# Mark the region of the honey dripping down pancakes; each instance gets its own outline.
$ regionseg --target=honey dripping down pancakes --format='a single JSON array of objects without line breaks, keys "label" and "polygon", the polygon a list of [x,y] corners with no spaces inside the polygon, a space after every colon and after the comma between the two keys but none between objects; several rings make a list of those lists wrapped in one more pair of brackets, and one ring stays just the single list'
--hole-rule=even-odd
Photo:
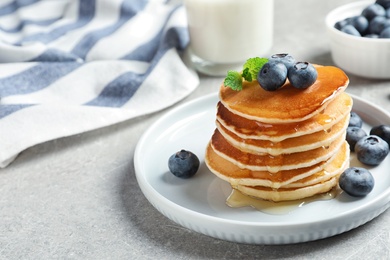
[{"label": "honey dripping down pancakes", "polygon": [[352,106],[352,99],[345,91],[350,80],[341,69],[331,66],[315,66],[317,73],[317,79],[310,87],[303,89],[294,88],[288,80],[283,86],[275,91],[265,91],[256,80],[250,82],[244,81],[241,92],[234,90],[222,84],[219,91],[219,101],[217,105],[216,122],[216,128],[207,147],[205,157],[206,165],[216,176],[230,183],[232,188],[252,197],[276,202],[302,199],[318,194],[327,192],[337,185],[339,176],[349,165],[349,147],[345,139],[346,131]]}]

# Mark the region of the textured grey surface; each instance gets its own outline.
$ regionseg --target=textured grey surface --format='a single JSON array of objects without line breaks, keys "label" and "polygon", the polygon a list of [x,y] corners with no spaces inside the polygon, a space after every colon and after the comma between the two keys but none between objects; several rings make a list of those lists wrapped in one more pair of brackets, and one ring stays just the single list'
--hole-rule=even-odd
[{"label": "textured grey surface", "polygon": [[[220,259],[390,259],[390,210],[365,225],[351,231],[328,239],[295,245],[271,246],[238,244],[215,239],[190,231],[168,220],[150,205],[140,190],[136,181],[132,159],[137,141],[144,131],[158,118],[168,110],[88,133],[57,140],[38,145],[22,153],[10,167],[0,170],[0,259]],[[272,53],[288,52],[301,59],[325,65],[332,65],[324,22],[325,14],[335,6],[352,1],[329,0],[325,1],[299,0],[293,1],[275,0],[275,43]],[[350,75],[350,86],[347,92],[355,94],[375,103],[388,110],[390,109],[390,81],[381,81],[369,80]],[[202,77],[200,87],[183,102],[217,90],[222,78]]]}]

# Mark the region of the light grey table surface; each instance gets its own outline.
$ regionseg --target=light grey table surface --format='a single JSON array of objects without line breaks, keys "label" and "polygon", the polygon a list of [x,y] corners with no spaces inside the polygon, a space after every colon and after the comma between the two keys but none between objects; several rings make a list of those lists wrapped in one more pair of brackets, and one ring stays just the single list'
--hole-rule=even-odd
[{"label": "light grey table surface", "polygon": [[[0,170],[0,259],[256,259],[390,259],[390,210],[384,213],[372,221],[356,229],[334,237],[302,244],[272,246],[239,244],[216,239],[191,231],[176,224],[162,215],[146,200],[137,183],[133,163],[134,150],[138,140],[144,131],[157,119],[172,108],[160,112],[87,133],[48,142],[31,148],[23,152],[9,167]],[[275,32],[273,53],[288,52],[301,59],[320,64],[333,65],[324,23],[325,14],[338,5],[354,1],[346,0],[297,0],[293,1],[275,0]],[[369,80],[350,75],[350,84],[348,91],[389,110],[390,81]],[[217,91],[222,78],[201,76],[200,87],[181,103]]]}]

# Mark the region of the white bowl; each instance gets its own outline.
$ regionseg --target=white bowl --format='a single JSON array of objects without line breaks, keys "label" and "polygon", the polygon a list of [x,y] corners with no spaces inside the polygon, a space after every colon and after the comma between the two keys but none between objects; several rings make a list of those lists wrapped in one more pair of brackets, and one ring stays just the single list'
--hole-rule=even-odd
[{"label": "white bowl", "polygon": [[337,66],[349,73],[368,78],[379,79],[390,79],[390,39],[376,39],[353,36],[342,32],[333,27],[335,23],[346,18],[361,14],[362,10],[370,4],[374,3],[374,1],[360,1],[341,6],[335,9],[328,14],[325,19],[328,34],[330,39],[330,46],[333,60]]}]

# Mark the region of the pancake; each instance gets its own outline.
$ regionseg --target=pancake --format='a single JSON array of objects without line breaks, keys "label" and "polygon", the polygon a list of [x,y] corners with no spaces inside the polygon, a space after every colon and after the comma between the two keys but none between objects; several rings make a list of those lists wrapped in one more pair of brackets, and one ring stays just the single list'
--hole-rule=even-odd
[{"label": "pancake", "polygon": [[252,139],[269,140],[273,142],[279,142],[285,139],[304,135],[324,130],[330,129],[335,124],[347,116],[352,107],[353,103],[352,99],[347,93],[340,93],[339,97],[335,97],[321,113],[319,113],[311,118],[303,121],[292,123],[286,123],[270,124],[248,119],[244,117],[236,115],[230,111],[219,102],[217,106],[217,119],[220,124],[230,131],[234,133],[238,136],[245,139]]},{"label": "pancake", "polygon": [[346,140],[343,145],[339,151],[336,156],[334,156],[330,163],[326,165],[325,169],[314,174],[301,179],[283,186],[285,188],[292,188],[303,187],[312,185],[324,182],[334,177],[338,178],[341,173],[350,166],[350,157],[349,146]]},{"label": "pancake", "polygon": [[275,156],[269,155],[261,155],[244,152],[236,148],[226,141],[222,134],[216,129],[211,139],[211,145],[214,151],[220,156],[241,168],[245,168],[254,171],[268,171],[274,173],[280,171],[312,166],[320,162],[328,159],[334,155],[344,142],[345,138],[345,132],[327,147],[320,147],[316,149],[302,152],[287,154],[283,154]]},{"label": "pancake", "polygon": [[266,200],[277,202],[282,201],[288,201],[301,199],[313,196],[317,194],[324,193],[329,191],[337,185],[338,177],[334,177],[324,182],[319,183],[309,186],[293,189],[295,188],[281,188],[276,190],[271,188],[259,186],[238,186],[233,188],[238,190],[244,194],[256,198],[260,198]]},{"label": "pancake", "polygon": [[349,112],[345,117],[334,125],[327,129],[305,135],[304,138],[298,137],[289,138],[279,142],[273,142],[268,140],[246,139],[241,138],[227,129],[217,121],[217,129],[230,144],[244,152],[247,152],[257,154],[269,154],[274,156],[282,154],[282,153],[287,154],[306,151],[322,147],[330,146],[333,141],[334,141],[343,134],[343,130],[349,125]]},{"label": "pancake", "polygon": [[286,84],[276,91],[267,91],[260,87],[257,81],[247,82],[243,81],[243,91],[236,91],[222,85],[220,88],[219,96],[222,104],[233,113],[245,118],[265,123],[283,123],[298,122],[306,120],[320,113],[328,104],[332,100],[344,91],[349,82],[347,75],[339,68],[331,66],[320,66],[316,67],[318,74],[317,80],[313,85],[306,89],[298,89],[294,87],[287,81]]},{"label": "pancake", "polygon": [[306,186],[329,179],[337,175],[339,171],[345,169],[349,164],[349,149],[348,145],[345,141],[340,150],[331,158],[309,167],[280,171],[276,173],[272,173],[267,171],[253,171],[236,166],[236,165],[220,156],[218,156],[209,144],[206,151],[205,161],[210,170],[218,177],[230,183],[234,188],[238,185],[245,186],[263,186],[277,189],[281,187],[290,188],[302,187]]}]

